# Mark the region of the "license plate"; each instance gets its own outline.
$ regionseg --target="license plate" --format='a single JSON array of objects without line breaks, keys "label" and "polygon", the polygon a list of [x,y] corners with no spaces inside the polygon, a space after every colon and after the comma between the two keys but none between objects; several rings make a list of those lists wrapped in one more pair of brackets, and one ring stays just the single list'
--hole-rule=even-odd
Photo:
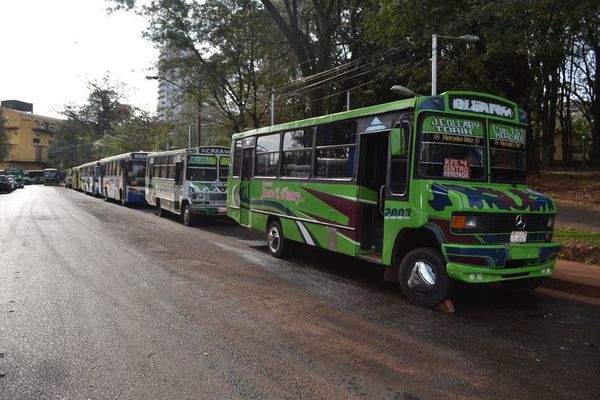
[{"label": "license plate", "polygon": [[510,242],[513,243],[522,243],[526,242],[527,238],[527,232],[525,231],[512,231],[510,237]]},{"label": "license plate", "polygon": [[219,207],[218,210],[219,213],[225,213],[227,212],[227,208],[225,207]]}]

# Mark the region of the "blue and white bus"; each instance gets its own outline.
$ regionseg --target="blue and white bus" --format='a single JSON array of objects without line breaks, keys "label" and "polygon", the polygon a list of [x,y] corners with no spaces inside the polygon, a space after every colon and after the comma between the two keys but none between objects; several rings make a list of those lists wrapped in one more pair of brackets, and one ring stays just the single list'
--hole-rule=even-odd
[{"label": "blue and white bus", "polygon": [[101,179],[101,167],[98,161],[94,161],[81,165],[79,168],[80,174],[79,172],[80,187],[82,191],[86,194],[90,194],[94,196],[100,195]]},{"label": "blue and white bus", "polygon": [[123,205],[130,203],[141,203],[145,202],[145,186],[146,164],[148,152],[141,151],[126,153],[101,159],[99,163],[102,169],[102,194],[106,200],[117,200]]}]

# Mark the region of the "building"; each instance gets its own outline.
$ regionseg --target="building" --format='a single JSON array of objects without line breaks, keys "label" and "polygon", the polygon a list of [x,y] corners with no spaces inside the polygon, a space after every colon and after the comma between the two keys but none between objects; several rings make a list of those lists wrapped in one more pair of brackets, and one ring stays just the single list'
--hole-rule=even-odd
[{"label": "building", "polygon": [[45,169],[48,165],[48,149],[54,140],[57,129],[62,120],[54,118],[33,114],[33,104],[11,100],[1,102],[0,112],[5,121],[5,128],[8,141],[10,147],[6,158],[0,164],[0,169],[4,169],[9,167],[20,168],[27,170]]}]

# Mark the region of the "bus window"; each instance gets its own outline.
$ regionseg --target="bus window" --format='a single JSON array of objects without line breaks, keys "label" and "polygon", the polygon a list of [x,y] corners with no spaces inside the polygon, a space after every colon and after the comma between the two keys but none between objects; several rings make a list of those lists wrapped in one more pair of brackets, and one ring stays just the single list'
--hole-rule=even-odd
[{"label": "bus window", "polygon": [[228,171],[229,166],[230,162],[230,157],[227,157],[223,156],[219,158],[219,180],[222,181],[227,181]]},{"label": "bus window", "polygon": [[127,175],[127,184],[134,186],[145,186],[145,174],[146,162],[141,160],[135,160],[133,161],[129,161],[128,164],[129,167]]},{"label": "bus window", "polygon": [[313,151],[313,134],[312,130],[303,131],[303,130],[284,132],[283,143],[283,153],[282,157],[283,169],[282,176],[300,178],[308,178],[310,175]]},{"label": "bus window", "polygon": [[189,181],[217,181],[217,158],[213,155],[190,155],[187,160],[186,179]]},{"label": "bus window", "polygon": [[257,138],[256,151],[255,176],[267,176],[276,177],[279,173],[279,151],[281,134],[273,134],[271,135],[261,136]]},{"label": "bus window", "polygon": [[330,178],[335,179],[352,178],[354,173],[356,146],[356,124],[354,121],[331,125],[321,126],[317,128],[316,144],[316,155],[315,176],[318,178]]},{"label": "bus window", "polygon": [[241,168],[242,162],[242,140],[237,140],[235,143],[234,153],[234,157],[232,171],[232,176],[235,177],[239,177],[240,175]]},{"label": "bus window", "polygon": [[391,161],[389,179],[389,189],[392,194],[403,195],[406,193],[408,182],[408,165],[409,167],[408,158],[410,153],[409,148],[410,143],[409,139],[411,135],[410,130],[411,124],[407,121],[402,124],[402,129],[405,130],[403,135],[404,143],[404,149],[406,149],[403,155],[391,155]]}]

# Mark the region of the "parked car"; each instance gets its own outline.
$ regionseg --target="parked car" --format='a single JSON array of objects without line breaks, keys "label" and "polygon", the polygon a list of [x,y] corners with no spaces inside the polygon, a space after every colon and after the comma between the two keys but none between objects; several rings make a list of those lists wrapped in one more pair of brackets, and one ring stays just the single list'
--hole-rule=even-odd
[{"label": "parked car", "polygon": [[0,175],[0,192],[6,193],[10,193],[13,189],[12,188],[13,186],[8,177],[4,175]]},{"label": "parked car", "polygon": [[14,176],[12,175],[6,175],[8,179],[11,184],[12,189],[11,190],[11,191],[17,189],[18,187],[17,182]]}]

